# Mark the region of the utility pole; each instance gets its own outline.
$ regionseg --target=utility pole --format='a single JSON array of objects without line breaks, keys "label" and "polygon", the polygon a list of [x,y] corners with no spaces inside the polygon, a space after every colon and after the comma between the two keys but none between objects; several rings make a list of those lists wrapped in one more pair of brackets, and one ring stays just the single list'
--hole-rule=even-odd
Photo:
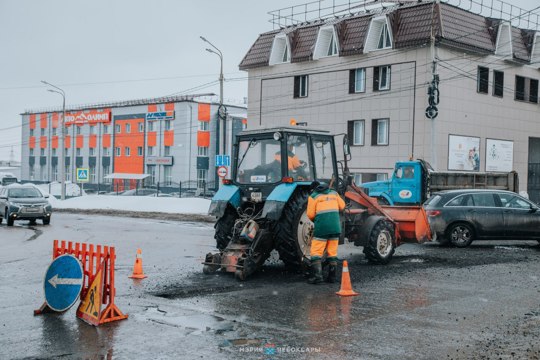
[{"label": "utility pole", "polygon": [[[431,165],[436,170],[438,170],[436,132],[436,123],[435,119],[438,115],[439,93],[438,85],[439,83],[439,76],[437,73],[437,59],[435,43],[434,24],[432,20],[430,46],[432,61],[432,80],[428,87],[428,102],[429,104],[425,112],[426,117],[431,120]],[[438,0],[432,4],[432,19],[433,19],[435,11],[435,7],[439,8],[439,0]]]},{"label": "utility pole", "polygon": [[65,151],[64,140],[65,136],[64,132],[65,118],[66,113],[65,106],[65,92],[60,88],[47,82],[42,80],[41,82],[52,87],[57,90],[47,89],[47,91],[59,94],[63,97],[62,110],[62,118],[60,122],[60,126],[59,145],[61,154],[60,155],[60,162],[59,166],[60,168],[61,196],[61,200],[65,200],[66,191],[65,184]]}]

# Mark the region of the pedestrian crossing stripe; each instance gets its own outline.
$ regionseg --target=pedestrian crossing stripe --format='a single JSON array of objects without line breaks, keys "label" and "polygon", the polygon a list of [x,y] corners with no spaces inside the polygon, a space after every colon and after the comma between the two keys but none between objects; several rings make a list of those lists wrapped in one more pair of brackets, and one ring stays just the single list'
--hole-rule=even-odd
[{"label": "pedestrian crossing stripe", "polygon": [[77,317],[90,324],[95,326],[99,326],[101,312],[103,293],[104,267],[104,263],[103,261],[94,277],[86,293],[77,310]]}]

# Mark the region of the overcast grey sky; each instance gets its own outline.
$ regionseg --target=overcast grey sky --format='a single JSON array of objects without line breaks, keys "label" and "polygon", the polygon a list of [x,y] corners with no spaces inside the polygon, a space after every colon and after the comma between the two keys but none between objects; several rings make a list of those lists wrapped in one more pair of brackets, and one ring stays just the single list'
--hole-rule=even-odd
[{"label": "overcast grey sky", "polygon": [[[65,89],[67,106],[82,104],[157,97],[178,93],[218,93],[219,57],[204,50],[207,46],[198,36],[203,35],[223,52],[225,78],[230,80],[225,82],[224,97],[241,101],[247,94],[247,81],[232,81],[248,74],[238,70],[238,64],[259,34],[273,29],[268,11],[308,2],[308,0],[127,0],[0,0],[0,160],[8,160],[12,145],[17,161],[20,157],[21,137],[21,111],[46,107],[61,107],[61,96],[48,92],[40,80],[45,80]],[[511,0],[513,4],[528,10],[540,5],[538,0]],[[212,82],[216,83],[191,91],[186,91]]]}]

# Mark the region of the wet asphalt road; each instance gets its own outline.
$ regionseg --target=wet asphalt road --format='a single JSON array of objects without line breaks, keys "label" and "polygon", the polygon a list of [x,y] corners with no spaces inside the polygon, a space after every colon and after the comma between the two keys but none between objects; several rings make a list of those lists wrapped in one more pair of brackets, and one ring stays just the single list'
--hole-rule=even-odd
[{"label": "wet asphalt road", "polygon": [[[12,229],[0,224],[0,359],[68,358],[165,359],[171,358],[200,359],[280,359],[284,358],[323,359],[540,359],[540,248],[536,242],[477,242],[467,249],[442,248],[436,244],[406,245],[399,247],[391,264],[384,266],[369,265],[359,249],[349,245],[340,246],[340,258],[348,260],[353,286],[362,295],[350,298],[340,298],[333,293],[339,289],[339,284],[314,286],[305,284],[302,275],[288,272],[275,260],[264,266],[264,271],[241,283],[228,274],[203,275],[200,263],[206,253],[213,249],[213,229],[211,224],[68,214],[55,214],[50,226],[29,226],[27,222],[17,223]],[[117,251],[116,286],[117,291],[116,304],[130,319],[94,328],[75,318],[75,307],[64,314],[33,316],[33,311],[43,303],[43,276],[50,261],[54,238],[115,246]],[[147,279],[135,281],[126,277],[131,273],[136,251],[139,246],[143,252],[143,264]]]}]

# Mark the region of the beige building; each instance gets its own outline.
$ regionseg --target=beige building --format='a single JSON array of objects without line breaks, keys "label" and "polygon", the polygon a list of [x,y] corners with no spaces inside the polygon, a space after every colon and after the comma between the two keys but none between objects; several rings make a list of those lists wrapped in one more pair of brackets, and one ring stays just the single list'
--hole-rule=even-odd
[{"label": "beige building", "polygon": [[[540,31],[530,30],[539,28],[538,17],[527,16],[527,23],[486,17],[446,3],[425,2],[418,4],[400,5],[297,24],[261,34],[240,63],[240,68],[249,73],[248,128],[288,125],[291,119],[336,133],[348,133],[352,148],[351,168],[359,183],[391,176],[394,162],[412,157],[426,159],[438,170],[475,171],[518,171],[520,178],[520,190],[526,190],[534,201],[540,201],[540,107],[538,101],[538,80],[540,76]],[[519,24],[528,24],[530,29],[518,28]]]}]

